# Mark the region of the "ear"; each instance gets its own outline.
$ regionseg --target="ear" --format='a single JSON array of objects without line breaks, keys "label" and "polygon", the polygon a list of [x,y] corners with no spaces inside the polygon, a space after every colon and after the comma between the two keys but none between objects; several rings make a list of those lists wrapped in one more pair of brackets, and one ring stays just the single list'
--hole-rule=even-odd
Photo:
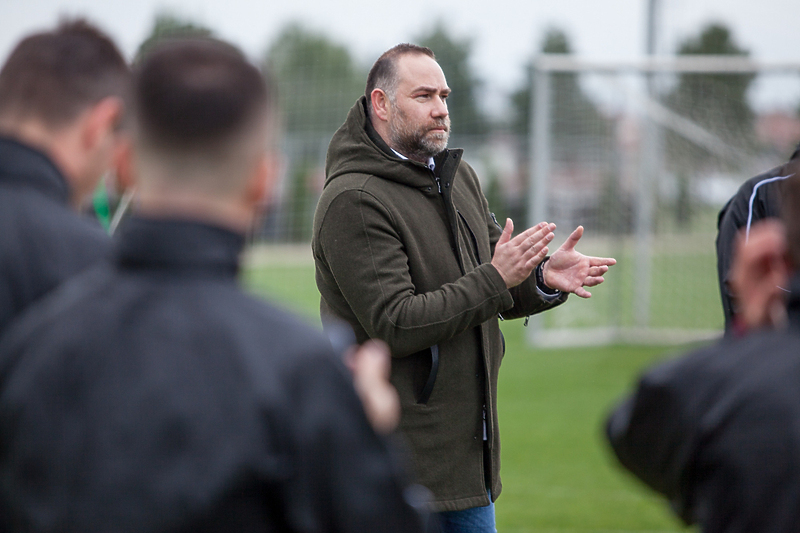
[{"label": "ear", "polygon": [[80,206],[88,195],[93,191],[101,177],[111,168],[114,154],[116,136],[115,131],[122,117],[123,107],[122,101],[115,97],[108,97],[101,100],[85,110],[69,129],[72,140],[69,149],[70,170],[67,176],[72,186],[72,196],[71,203],[75,206]]},{"label": "ear", "polygon": [[375,117],[383,121],[388,121],[389,115],[389,101],[388,96],[382,89],[376,88],[370,93],[372,107]]},{"label": "ear", "polygon": [[83,148],[90,152],[95,151],[97,147],[109,141],[112,133],[117,129],[122,119],[124,108],[122,100],[116,97],[106,97],[95,104],[89,109],[84,121],[82,131],[82,139]]},{"label": "ear", "polygon": [[268,204],[272,197],[278,174],[278,158],[271,150],[260,155],[248,181],[245,191],[245,200],[249,206],[257,207]]}]

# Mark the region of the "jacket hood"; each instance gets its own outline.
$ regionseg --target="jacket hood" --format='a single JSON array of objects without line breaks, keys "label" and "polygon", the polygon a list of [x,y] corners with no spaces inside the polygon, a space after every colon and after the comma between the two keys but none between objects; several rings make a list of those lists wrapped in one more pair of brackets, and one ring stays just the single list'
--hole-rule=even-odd
[{"label": "jacket hood", "polygon": [[[329,185],[332,180],[342,175],[355,173],[372,175],[409,186],[416,187],[430,186],[435,180],[426,165],[414,161],[402,159],[395,154],[374,130],[368,118],[366,107],[366,97],[362,95],[350,110],[345,122],[334,135],[329,146],[326,159],[326,177],[325,186]],[[450,152],[444,149],[443,153]]]}]

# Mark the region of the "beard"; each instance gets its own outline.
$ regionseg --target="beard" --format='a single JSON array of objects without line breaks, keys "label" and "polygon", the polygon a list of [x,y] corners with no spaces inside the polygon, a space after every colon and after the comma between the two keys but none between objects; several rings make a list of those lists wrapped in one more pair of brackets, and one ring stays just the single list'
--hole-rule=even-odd
[{"label": "beard", "polygon": [[[390,139],[394,149],[410,159],[425,162],[431,157],[444,150],[447,146],[449,138],[450,126],[449,116],[423,124],[412,124],[402,109],[396,108],[397,113],[394,120],[389,123]],[[443,128],[445,132],[431,132],[435,128]]]}]

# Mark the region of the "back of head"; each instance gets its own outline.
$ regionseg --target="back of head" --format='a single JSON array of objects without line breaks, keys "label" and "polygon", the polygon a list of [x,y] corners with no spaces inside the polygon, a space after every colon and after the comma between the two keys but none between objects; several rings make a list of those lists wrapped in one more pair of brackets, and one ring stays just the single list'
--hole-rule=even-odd
[{"label": "back of head", "polygon": [[793,159],[786,167],[787,174],[793,175],[781,183],[781,208],[782,218],[786,227],[787,241],[787,245],[791,262],[791,267],[795,273],[800,273],[800,159]]},{"label": "back of head", "polygon": [[404,55],[411,54],[425,55],[435,60],[435,56],[432,50],[429,48],[407,43],[401,43],[383,53],[373,65],[368,75],[365,91],[365,95],[371,110],[371,94],[374,89],[378,88],[384,91],[392,102],[394,101],[395,95],[399,80],[397,70],[397,59]]},{"label": "back of head", "polygon": [[[154,174],[160,179],[170,181],[172,185],[224,190],[229,185],[223,181],[226,176],[232,177],[245,170],[246,162],[266,147],[266,126],[269,103],[269,92],[262,75],[237,49],[223,42],[208,38],[166,40],[150,50],[134,70],[133,109],[134,131],[139,159],[160,168],[162,172]],[[146,172],[142,172],[140,180],[150,179]]]},{"label": "back of head", "polygon": [[7,124],[31,119],[40,121],[49,127],[56,128],[69,124],[86,109],[106,97],[113,96],[124,98],[129,85],[129,67],[112,40],[101,31],[84,20],[64,21],[52,31],[31,35],[21,41],[11,53],[0,73],[0,118]]}]

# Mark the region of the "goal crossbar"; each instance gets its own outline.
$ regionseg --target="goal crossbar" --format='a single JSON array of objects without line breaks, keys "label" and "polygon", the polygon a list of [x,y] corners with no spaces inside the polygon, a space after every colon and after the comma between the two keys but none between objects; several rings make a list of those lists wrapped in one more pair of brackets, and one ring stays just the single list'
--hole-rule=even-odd
[{"label": "goal crossbar", "polygon": [[580,57],[569,54],[539,54],[534,61],[534,69],[551,72],[566,72],[619,73],[628,71],[638,73],[700,73],[709,74],[740,73],[785,73],[800,72],[800,62],[757,61],[746,56],[712,55],[655,56],[621,60],[603,60]]}]

